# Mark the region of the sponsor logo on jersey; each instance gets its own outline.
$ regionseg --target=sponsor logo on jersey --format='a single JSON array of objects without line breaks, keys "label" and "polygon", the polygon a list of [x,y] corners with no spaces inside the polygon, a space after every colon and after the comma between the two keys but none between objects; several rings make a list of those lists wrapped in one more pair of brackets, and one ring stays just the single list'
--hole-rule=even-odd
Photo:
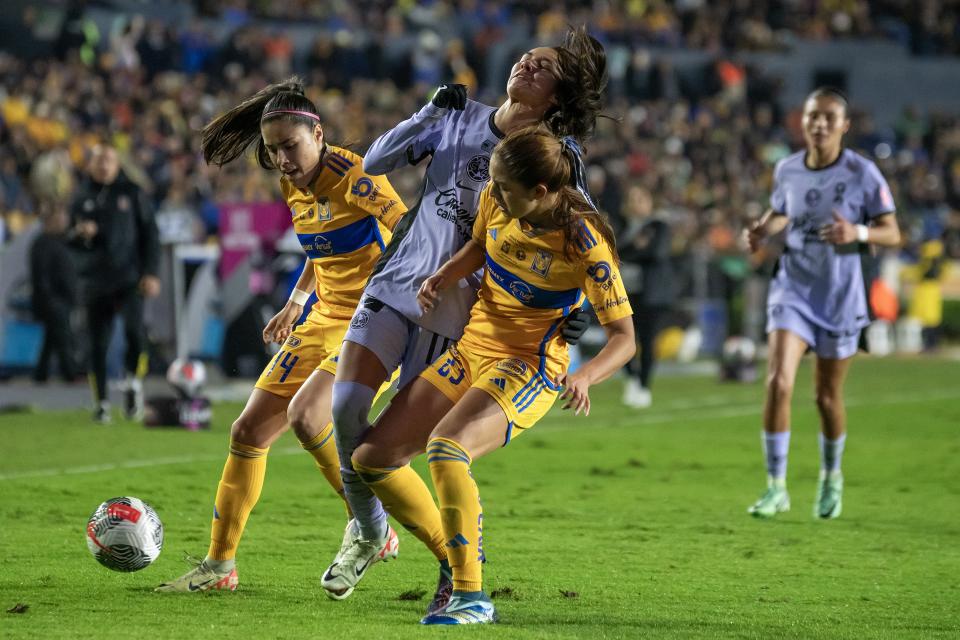
[{"label": "sponsor logo on jersey", "polygon": [[[323,255],[332,255],[333,251],[332,242],[327,239],[323,236],[318,234],[313,238],[313,250]],[[309,250],[306,246],[305,250]]]},{"label": "sponsor logo on jersey", "polygon": [[536,255],[533,259],[530,269],[533,272],[542,277],[547,277],[552,261],[553,257],[551,252],[542,249],[538,249]]},{"label": "sponsor logo on jersey", "polygon": [[834,186],[834,195],[833,202],[840,205],[843,201],[844,194],[846,190],[846,185],[843,181],[839,183]]},{"label": "sponsor logo on jersey", "polygon": [[512,246],[508,241],[504,241],[500,247],[501,252],[509,255],[511,252]]},{"label": "sponsor logo on jersey", "polygon": [[534,295],[529,285],[521,281],[512,281],[509,286],[511,292],[516,298],[522,302],[529,302],[534,296]]},{"label": "sponsor logo on jersey", "polygon": [[364,310],[361,310],[356,313],[351,322],[351,327],[356,329],[360,329],[364,328],[367,324],[369,320],[369,316],[368,312]]},{"label": "sponsor logo on jersey", "polygon": [[439,190],[435,199],[436,213],[438,216],[455,224],[459,233],[464,240],[468,239],[472,236],[473,219],[469,212],[463,205],[457,197],[457,193],[455,188]]},{"label": "sponsor logo on jersey", "polygon": [[625,296],[621,296],[614,300],[610,300],[606,301],[603,308],[607,310],[617,307],[628,302],[628,298]]},{"label": "sponsor logo on jersey", "polygon": [[364,176],[357,180],[357,181],[351,189],[351,193],[356,196],[374,201],[380,193],[380,187],[373,182],[369,177]]},{"label": "sponsor logo on jersey", "polygon": [[496,369],[510,375],[523,376],[527,370],[527,366],[525,362],[519,359],[514,358],[499,361],[496,366]]},{"label": "sponsor logo on jersey", "polygon": [[295,348],[299,346],[302,342],[300,338],[292,335],[287,339],[286,344],[288,347]]},{"label": "sponsor logo on jersey", "polygon": [[467,164],[466,170],[470,179],[476,182],[485,182],[489,180],[489,157],[485,155],[476,155]]},{"label": "sponsor logo on jersey", "polygon": [[603,284],[610,280],[612,272],[609,262],[604,261],[600,261],[587,268],[587,273],[596,284]]},{"label": "sponsor logo on jersey", "polygon": [[523,248],[522,247],[518,247],[518,248],[515,255],[518,260],[523,261],[526,259],[526,254]]}]

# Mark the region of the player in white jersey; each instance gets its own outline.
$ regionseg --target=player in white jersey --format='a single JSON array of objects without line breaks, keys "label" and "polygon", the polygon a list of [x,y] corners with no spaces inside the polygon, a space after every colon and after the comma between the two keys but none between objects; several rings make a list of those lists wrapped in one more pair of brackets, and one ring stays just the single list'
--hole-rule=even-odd
[{"label": "player in white jersey", "polygon": [[[367,417],[374,392],[396,367],[401,365],[400,391],[372,430],[371,451],[381,451],[392,460],[422,453],[427,434],[410,434],[408,420],[392,420],[390,416],[403,414],[418,401],[408,395],[405,385],[461,336],[480,283],[477,273],[450,289],[432,312],[425,315],[416,302],[418,287],[469,240],[480,194],[489,179],[489,157],[495,145],[508,131],[543,122],[554,134],[566,137],[576,158],[577,186],[586,195],[579,142],[591,134],[601,107],[602,91],[606,82],[606,60],[602,45],[581,29],[570,31],[561,47],[537,47],[524,54],[512,68],[506,87],[508,99],[496,109],[467,99],[464,86],[442,86],[428,105],[374,142],[365,155],[364,169],[377,175],[431,156],[420,201],[405,218],[373,274],[343,342],[333,396],[333,417],[346,495],[364,536],[360,542],[371,556],[380,545],[388,527],[379,501],[355,471],[350,456],[369,428]],[[438,512],[430,527],[418,527],[411,532],[427,545],[441,563],[441,581],[429,611],[444,605],[450,594],[450,577]],[[403,459],[392,475],[409,479],[409,503],[436,512],[430,491]],[[322,578],[322,586],[332,593],[354,587],[359,578],[355,570],[333,563]],[[429,403],[419,408],[425,423],[436,423],[448,406]],[[384,505],[402,524],[401,506]],[[371,467],[390,466],[370,459]],[[405,520],[423,522],[424,516]]]},{"label": "player in white jersey", "polygon": [[768,479],[767,491],[748,511],[754,516],[768,518],[791,507],[785,481],[790,434],[790,404],[799,362],[808,348],[816,354],[814,389],[821,422],[821,469],[814,509],[815,518],[836,518],[841,514],[843,481],[840,466],[846,435],[846,417],[843,399],[843,385],[863,327],[870,323],[859,251],[869,244],[892,247],[901,242],[890,189],[873,162],[842,146],[842,139],[850,125],[846,98],[836,89],[820,88],[811,93],[804,104],[802,126],[807,148],[780,161],[775,168],[771,208],[746,234],[751,250],[755,252],[766,239],[786,229],[785,248],[769,290],[767,327],[769,352],[763,439]]}]

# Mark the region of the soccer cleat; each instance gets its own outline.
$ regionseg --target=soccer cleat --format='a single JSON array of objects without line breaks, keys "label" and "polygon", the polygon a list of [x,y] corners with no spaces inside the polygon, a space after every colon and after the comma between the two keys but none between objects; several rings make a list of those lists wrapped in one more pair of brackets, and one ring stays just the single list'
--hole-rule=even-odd
[{"label": "soccer cleat", "polygon": [[499,617],[492,603],[485,594],[478,600],[467,600],[458,596],[453,596],[446,608],[439,612],[428,615],[421,619],[421,624],[428,625],[448,625],[497,623]]},{"label": "soccer cleat", "polygon": [[106,401],[101,401],[96,407],[92,416],[93,421],[100,424],[110,424],[112,421],[111,408],[110,403]]},{"label": "soccer cleat", "polygon": [[765,492],[756,503],[748,508],[748,513],[758,518],[772,518],[778,513],[789,511],[790,507],[790,500],[784,484],[771,483]]},{"label": "soccer cleat", "polygon": [[637,409],[649,408],[652,404],[652,395],[649,389],[644,388],[636,378],[630,376],[625,384],[622,399],[622,403],[629,407]]},{"label": "soccer cleat", "polygon": [[433,598],[426,611],[425,617],[429,617],[440,612],[447,607],[451,600],[453,589],[452,572],[441,565],[437,587]]},{"label": "soccer cleat", "polygon": [[367,540],[355,536],[345,550],[342,546],[334,561],[325,572],[321,580],[321,585],[330,599],[341,600],[349,597],[369,567],[378,562],[396,558],[398,554],[399,540],[393,528],[388,526],[387,536],[383,541]]},{"label": "soccer cleat", "polygon": [[837,471],[822,475],[818,482],[817,492],[813,510],[815,518],[826,519],[833,519],[841,516],[842,508],[843,476]]},{"label": "soccer cleat", "polygon": [[125,417],[129,420],[138,421],[143,418],[144,410],[144,405],[143,382],[138,378],[131,378],[127,383],[124,393],[124,411]]},{"label": "soccer cleat", "polygon": [[205,561],[201,563],[180,577],[170,582],[162,584],[155,588],[155,592],[178,592],[185,593],[220,590],[235,591],[238,585],[238,575],[235,567],[228,572],[218,572],[209,567]]}]

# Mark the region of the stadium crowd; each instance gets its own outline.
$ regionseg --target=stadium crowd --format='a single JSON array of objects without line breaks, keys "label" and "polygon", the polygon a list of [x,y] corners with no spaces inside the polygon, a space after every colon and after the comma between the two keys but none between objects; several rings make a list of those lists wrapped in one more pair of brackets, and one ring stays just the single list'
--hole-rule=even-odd
[{"label": "stadium crowd", "polygon": [[[776,79],[740,65],[728,53],[744,48],[785,46],[785,37],[892,36],[916,52],[957,53],[957,4],[923,1],[921,10],[904,17],[896,2],[748,3],[663,2],[577,3],[434,2],[310,2],[270,3],[251,0],[212,0],[195,3],[198,12],[232,26],[221,41],[199,21],[175,28],[136,16],[117,22],[107,35],[77,16],[66,19],[59,37],[45,47],[23,47],[36,55],[0,54],[0,236],[9,238],[33,222],[35,207],[27,182],[32,163],[43,153],[54,149],[78,167],[94,140],[111,140],[121,152],[125,171],[148,190],[157,207],[161,233],[167,240],[216,241],[219,202],[277,200],[276,181],[251,163],[223,169],[205,167],[198,152],[198,129],[241,97],[292,73],[301,74],[322,113],[327,139],[362,152],[376,136],[418,109],[435,85],[450,80],[467,84],[472,96],[492,102],[502,91],[506,69],[490,60],[508,63],[531,42],[556,40],[567,24],[585,20],[607,46],[611,71],[607,114],[587,148],[591,189],[619,228],[635,207],[651,207],[672,226],[673,254],[719,256],[738,253],[739,230],[766,207],[773,163],[801,145],[798,105],[782,104]],[[855,126],[847,142],[876,161],[890,181],[911,244],[944,233],[949,256],[960,255],[960,117],[908,109],[891,130],[873,126],[868,105],[856,105]],[[715,62],[694,72],[676,70],[650,50],[653,45],[714,50]],[[312,46],[301,56],[284,30],[257,17],[300,21],[305,16],[320,26]],[[412,170],[395,178],[398,191],[410,203],[415,201],[420,175]],[[34,17],[28,10],[23,17],[26,27]]]}]

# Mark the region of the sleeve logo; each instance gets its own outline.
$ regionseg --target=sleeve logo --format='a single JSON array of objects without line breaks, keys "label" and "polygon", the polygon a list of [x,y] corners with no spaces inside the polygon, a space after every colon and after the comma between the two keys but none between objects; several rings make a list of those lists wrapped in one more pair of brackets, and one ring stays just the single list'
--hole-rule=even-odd
[{"label": "sleeve logo", "polygon": [[367,198],[372,201],[375,200],[380,191],[380,187],[375,185],[373,181],[368,177],[364,176],[357,180],[357,181],[351,189],[351,194],[361,198]]},{"label": "sleeve logo", "polygon": [[612,271],[609,263],[605,261],[600,261],[587,268],[587,275],[596,283],[601,285],[607,282],[611,277]]}]

